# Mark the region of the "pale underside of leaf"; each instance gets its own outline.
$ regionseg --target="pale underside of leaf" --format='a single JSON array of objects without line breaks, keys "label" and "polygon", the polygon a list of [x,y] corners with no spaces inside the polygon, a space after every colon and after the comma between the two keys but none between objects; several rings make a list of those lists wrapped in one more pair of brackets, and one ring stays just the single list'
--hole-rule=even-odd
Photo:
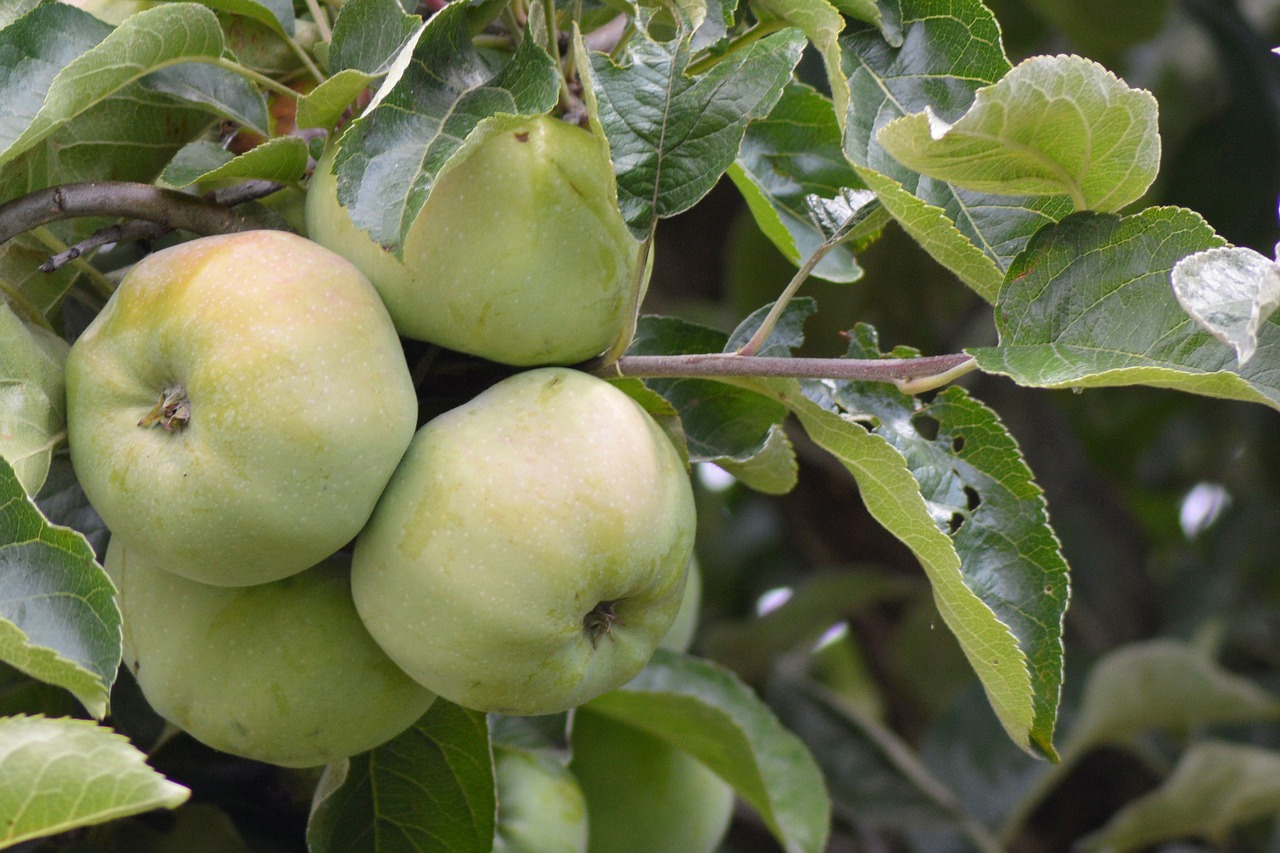
[{"label": "pale underside of leaf", "polygon": [[1197,253],[1181,260],[1172,271],[1172,284],[1179,303],[1189,315],[1219,340],[1235,349],[1238,364],[1243,365],[1252,358],[1257,348],[1259,329],[1280,306],[1280,264],[1248,248],[1222,247]]},{"label": "pale underside of leaf", "polygon": [[951,124],[930,109],[894,120],[877,131],[877,140],[895,158],[913,170],[970,190],[1014,196],[1057,194],[1069,196],[1077,209],[1114,211],[1138,198],[1150,186],[1159,168],[1160,150],[1155,100],[1148,92],[1132,89],[1096,62],[1073,56],[1040,56],[1026,60],[994,84],[978,90],[968,111]]},{"label": "pale underside of leaf", "polygon": [[0,847],[159,808],[175,808],[188,799],[191,791],[164,778],[145,764],[145,756],[120,735],[87,721],[72,719],[48,719],[41,717],[12,717],[0,719]]}]

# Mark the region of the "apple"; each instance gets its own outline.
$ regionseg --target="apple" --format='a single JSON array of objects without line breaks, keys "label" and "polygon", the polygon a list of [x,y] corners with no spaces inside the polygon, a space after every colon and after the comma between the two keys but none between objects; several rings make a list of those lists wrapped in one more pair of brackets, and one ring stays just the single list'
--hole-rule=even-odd
[{"label": "apple", "polygon": [[433,419],[420,429],[356,545],[352,578],[356,606],[375,639],[402,668],[428,688],[464,707],[508,714],[546,714],[568,709],[629,681],[646,663],[679,611],[695,528],[693,498],[682,460],[658,426],[629,396],[601,379],[566,368],[541,368],[506,378],[467,403]]},{"label": "apple", "polygon": [[493,853],[586,853],[588,833],[586,803],[578,782],[563,765],[547,754],[499,744],[494,746],[494,763],[498,801],[498,824]]},{"label": "apple", "polygon": [[710,853],[718,847],[727,830],[735,800],[730,786],[693,756],[639,729],[581,707],[575,712],[571,735],[573,755],[569,768],[578,780],[587,799],[590,853]]},{"label": "apple", "polygon": [[354,262],[377,286],[401,335],[517,366],[578,363],[602,353],[624,332],[631,306],[638,246],[617,209],[615,179],[606,149],[590,132],[545,115],[483,140],[461,163],[440,176],[406,238],[401,262],[354,223],[338,200],[332,148],[321,158],[308,187],[306,215],[309,236]]},{"label": "apple", "polygon": [[393,665],[365,630],[351,600],[348,565],[339,556],[280,581],[248,587],[219,587],[193,582],[138,554],[117,537],[112,539],[103,565],[116,586],[123,620],[124,660],[149,703],[162,717],[207,745],[232,754],[289,767],[316,766],[368,750],[396,736],[422,716],[436,697]]},{"label": "apple", "polygon": [[658,645],[662,648],[685,653],[691,646],[697,629],[701,606],[702,588],[701,570],[695,558],[691,558],[687,571],[687,580],[681,604],[674,621],[670,628]]},{"label": "apple", "polygon": [[232,586],[271,582],[314,565],[350,541],[364,524],[414,432],[418,407],[409,371],[391,321],[368,280],[345,260],[312,242],[286,232],[256,231],[197,239],[148,256],[131,270],[100,314],[72,347],[67,362],[68,441],[75,470],[88,498],[114,534],[152,563],[204,583]]}]

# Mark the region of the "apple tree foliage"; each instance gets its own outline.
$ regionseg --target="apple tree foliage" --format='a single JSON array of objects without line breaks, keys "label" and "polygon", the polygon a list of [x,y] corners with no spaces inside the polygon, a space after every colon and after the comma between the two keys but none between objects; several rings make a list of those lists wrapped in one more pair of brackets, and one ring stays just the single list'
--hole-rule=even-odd
[{"label": "apple tree foliage", "polygon": [[[140,253],[129,240],[172,241],[164,225],[202,233],[258,225],[296,230],[309,173],[330,137],[338,196],[357,225],[397,254],[436,184],[488,138],[534,115],[563,114],[607,141],[622,218],[654,266],[652,288],[664,311],[637,304],[627,334],[585,368],[616,381],[657,419],[697,472],[728,472],[738,504],[704,487],[699,553],[713,568],[757,562],[786,593],[753,615],[741,603],[763,583],[713,571],[695,655],[661,650],[636,680],[589,703],[591,710],[686,750],[730,784],[743,805],[726,849],[825,850],[830,838],[888,839],[895,849],[996,851],[1017,839],[1046,850],[1044,806],[1105,750],[1127,752],[1147,783],[1121,788],[1084,840],[1086,850],[1131,850],[1183,837],[1263,839],[1280,806],[1274,727],[1280,659],[1257,652],[1255,680],[1227,666],[1232,623],[1179,597],[1167,626],[1116,632],[1098,624],[1134,617],[1097,568],[1119,551],[1087,490],[1048,503],[1018,439],[1058,468],[1021,389],[1106,389],[1055,401],[1073,413],[1065,457],[1120,458],[1111,492],[1147,543],[1171,542],[1168,502],[1142,483],[1158,456],[1135,432],[1208,442],[1224,416],[1263,426],[1231,431],[1238,456],[1274,454],[1280,391],[1280,268],[1274,258],[1276,170],[1229,185],[1271,200],[1247,221],[1193,183],[1205,80],[1206,52],[1222,49],[1227,76],[1274,130],[1233,132],[1280,160],[1280,80],[1265,30],[1280,18],[1274,3],[1226,4],[1084,0],[947,0],[454,0],[204,0],[193,2],[0,1],[0,250],[0,814],[0,848],[51,836],[46,848],[159,849],[196,825],[231,850],[255,832],[241,802],[220,802],[237,824],[185,804],[165,823],[128,817],[179,804],[217,775],[265,779],[166,730],[122,673],[120,614],[100,564],[108,534],[78,487],[67,459],[63,363],[72,341]],[[292,844],[313,851],[489,851],[495,835],[494,743],[568,758],[567,717],[500,718],[438,700],[414,726],[380,747],[313,772],[274,771],[269,784],[305,822]],[[816,477],[883,531],[881,552],[790,559],[742,556],[771,534],[728,526],[743,507],[774,506]],[[1235,546],[1195,552],[1204,572],[1232,576],[1215,601],[1274,601],[1275,582],[1246,577],[1259,548],[1271,557],[1280,498],[1234,521]],[[697,223],[696,251],[729,256],[737,289],[714,311],[679,292],[680,272],[663,261],[683,222]],[[409,348],[425,414],[462,401],[495,375],[478,361]],[[1091,523],[1101,539],[1077,582],[1086,610],[1073,634],[1068,559]],[[915,699],[892,697],[912,669],[889,666],[877,638],[915,666]],[[1210,487],[1201,522],[1211,528],[1228,502]],[[1234,230],[1218,234],[1214,215],[1172,202],[1200,198]],[[988,393],[1016,408],[1015,429],[983,398]],[[1276,644],[1276,609],[1257,635]],[[915,575],[875,565],[905,560]],[[858,636],[818,635],[834,624]]]}]

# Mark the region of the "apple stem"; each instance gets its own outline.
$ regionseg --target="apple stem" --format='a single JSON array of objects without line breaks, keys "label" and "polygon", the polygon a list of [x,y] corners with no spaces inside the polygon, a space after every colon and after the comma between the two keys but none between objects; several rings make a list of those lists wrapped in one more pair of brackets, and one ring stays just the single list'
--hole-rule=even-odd
[{"label": "apple stem", "polygon": [[583,624],[594,649],[602,638],[611,634],[613,626],[622,622],[615,610],[616,600],[600,601],[583,619]]},{"label": "apple stem", "polygon": [[158,423],[167,433],[184,428],[190,418],[190,404],[185,389],[181,386],[170,386],[163,391],[155,407],[137,423],[139,427],[149,427]]}]

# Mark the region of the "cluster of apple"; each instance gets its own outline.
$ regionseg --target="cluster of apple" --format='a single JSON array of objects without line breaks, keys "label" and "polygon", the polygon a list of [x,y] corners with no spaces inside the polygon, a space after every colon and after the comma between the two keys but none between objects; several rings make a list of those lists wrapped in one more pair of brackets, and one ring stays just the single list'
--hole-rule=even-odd
[{"label": "cluster of apple", "polygon": [[[621,334],[634,298],[637,246],[618,213],[607,150],[588,132],[545,116],[492,136],[438,182],[398,261],[353,225],[338,201],[328,154],[317,168],[307,198],[308,239],[273,230],[199,238],[153,254],[136,265],[70,353],[67,369],[69,443],[79,482],[113,534],[104,564],[120,592],[126,663],[152,706],[169,721],[217,749],[286,766],[314,766],[373,748],[413,724],[439,695],[474,710],[524,715],[566,711],[626,682],[643,667],[676,618],[685,589],[694,531],[693,499],[683,462],[663,432],[636,402],[612,384],[564,366],[599,354]],[[429,341],[525,369],[418,429],[418,400],[399,336]]]}]

